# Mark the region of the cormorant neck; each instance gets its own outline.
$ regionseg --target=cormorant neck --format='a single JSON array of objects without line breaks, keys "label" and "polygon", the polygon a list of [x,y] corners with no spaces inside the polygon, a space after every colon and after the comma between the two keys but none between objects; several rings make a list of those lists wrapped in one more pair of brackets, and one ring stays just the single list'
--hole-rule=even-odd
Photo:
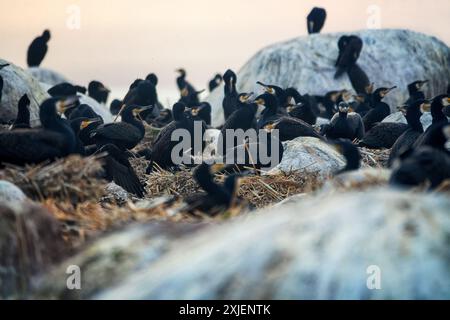
[{"label": "cormorant neck", "polygon": [[137,128],[143,134],[145,133],[145,129],[144,126],[141,121],[137,120],[132,114],[131,112],[124,112],[122,115],[122,121],[126,123],[130,124]]},{"label": "cormorant neck", "polygon": [[347,118],[348,114],[347,112],[339,112],[339,117],[341,118],[345,118],[343,119]]},{"label": "cormorant neck", "polygon": [[229,81],[225,81],[224,87],[224,91],[225,95],[232,93],[237,93],[236,84],[234,80],[232,84],[229,83]]},{"label": "cormorant neck", "polygon": [[406,119],[409,126],[416,131],[421,132],[423,132],[423,127],[420,120],[421,114],[408,114],[407,112],[406,117]]},{"label": "cormorant neck", "polygon": [[431,106],[432,124],[434,124],[438,123],[442,121],[447,121],[447,118],[443,112],[443,107],[440,100],[436,100],[432,102]]},{"label": "cormorant neck", "polygon": [[29,124],[30,122],[30,113],[27,106],[25,105],[19,105],[18,108],[18,112],[17,117],[15,121],[16,124]]}]

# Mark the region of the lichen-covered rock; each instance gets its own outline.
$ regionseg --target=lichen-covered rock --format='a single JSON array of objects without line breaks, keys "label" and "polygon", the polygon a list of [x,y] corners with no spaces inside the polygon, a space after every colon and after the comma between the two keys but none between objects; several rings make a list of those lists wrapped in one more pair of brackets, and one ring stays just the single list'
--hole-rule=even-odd
[{"label": "lichen-covered rock", "polygon": [[30,100],[30,119],[32,127],[40,124],[39,117],[39,105],[50,96],[45,91],[37,80],[24,70],[10,62],[0,59],[0,64],[4,64],[9,63],[10,65],[1,69],[0,74],[4,81],[4,86],[2,92],[0,103],[0,123],[8,123],[16,119],[18,108],[17,103],[23,95],[27,94]]},{"label": "lichen-covered rock", "polygon": [[[414,194],[387,189],[381,189],[363,193],[358,192],[303,199],[273,209],[269,208],[259,214],[198,232],[191,237],[178,239],[170,243],[171,250],[158,260],[123,278],[117,285],[100,290],[93,298],[106,299],[433,299],[447,299],[450,295],[450,278],[448,241],[450,233],[449,198],[443,195],[431,194]],[[151,257],[155,247],[149,246],[137,254],[142,257],[147,253]],[[134,245],[128,244],[128,250],[136,253]]]},{"label": "lichen-covered rock", "polygon": [[0,180],[0,203],[9,206],[14,206],[19,205],[24,202],[27,198],[26,196],[21,189],[12,183],[8,181],[2,180]]},{"label": "lichen-covered rock", "polygon": [[323,187],[321,191],[324,192],[346,191],[353,190],[361,191],[370,188],[385,186],[388,184],[391,173],[389,169],[368,167],[352,171],[342,173],[334,177],[326,182]]},{"label": "lichen-covered rock", "polygon": [[24,298],[28,295],[33,279],[33,277],[46,270],[54,263],[59,262],[64,255],[64,246],[60,231],[59,224],[48,211],[39,205],[29,202],[25,202],[20,205],[12,206],[6,206],[0,203],[0,298]]},{"label": "lichen-covered rock", "polygon": [[36,67],[31,67],[27,69],[27,70],[30,74],[40,82],[43,83],[50,85],[50,87],[64,82],[69,82],[63,75],[53,70],[47,69],[48,68]]},{"label": "lichen-covered rock", "polygon": [[[347,34],[353,34],[362,38],[364,45],[358,63],[376,86],[399,86],[384,99],[393,109],[407,100],[407,84],[419,79],[426,79],[430,81],[425,89],[425,96],[431,97],[446,91],[446,86],[450,79],[450,50],[444,43],[433,37],[407,30],[384,30],[365,30],[352,32],[325,34],[317,34],[299,37],[286,42],[274,44],[259,51],[248,61],[238,73],[238,91],[249,92],[258,92],[262,89],[256,85],[256,80],[279,85],[283,87],[295,86],[303,93],[317,94],[321,95],[329,91],[337,89],[353,89],[347,75],[334,80],[335,69],[334,65],[338,54],[337,42],[340,36]],[[222,107],[223,85],[214,91],[206,100],[213,105],[213,125],[223,124],[223,112]]]},{"label": "lichen-covered rock", "polygon": [[300,137],[289,141],[283,142],[284,151],[282,161],[267,173],[270,174],[276,174],[280,172],[288,173],[294,171],[302,171],[306,173],[317,173],[322,177],[326,177],[343,167],[345,164],[345,158],[331,146],[325,142],[313,137]]}]

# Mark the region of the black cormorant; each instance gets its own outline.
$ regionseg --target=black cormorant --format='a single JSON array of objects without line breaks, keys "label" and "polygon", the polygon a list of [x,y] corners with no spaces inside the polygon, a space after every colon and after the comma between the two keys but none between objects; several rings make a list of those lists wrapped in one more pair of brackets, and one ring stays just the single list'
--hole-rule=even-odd
[{"label": "black cormorant", "polygon": [[47,90],[47,92],[53,97],[75,96],[77,93],[82,93],[84,94],[86,89],[84,87],[73,85],[67,82],[63,82],[54,86]]},{"label": "black cormorant", "polygon": [[70,113],[65,112],[65,116],[70,120],[78,118],[84,118],[82,117],[94,119],[95,118],[101,118],[101,116],[96,113],[91,106],[90,106],[86,104],[81,104],[77,106],[74,106],[71,110],[70,108]]},{"label": "black cormorant", "polygon": [[50,39],[51,35],[49,30],[45,30],[42,35],[34,39],[30,45],[28,49],[27,56],[27,63],[29,67],[39,67],[46,54],[48,49],[47,44],[47,43]]},{"label": "black cormorant", "polygon": [[99,126],[104,122],[101,118],[89,118],[83,117],[81,118],[77,118],[70,120],[71,127],[84,146],[89,146],[95,144],[95,140],[91,137],[91,133]]},{"label": "black cormorant", "polygon": [[367,113],[363,118],[364,125],[366,131],[370,130],[377,122],[380,122],[391,113],[389,105],[383,102],[382,99],[392,90],[396,88],[396,86],[389,88],[384,88],[384,87],[376,89],[372,96],[373,102],[373,108],[367,112]]},{"label": "black cormorant", "polygon": [[335,78],[339,78],[344,72],[348,71],[350,67],[354,66],[360,55],[363,45],[362,39],[354,35],[348,36],[341,36],[338,41],[339,54],[335,65],[337,69],[335,74]]},{"label": "black cormorant", "polygon": [[191,108],[190,112],[191,110],[192,117],[194,121],[199,120],[200,120],[204,121],[206,125],[210,126],[211,124],[211,105],[207,102],[202,102],[199,106]]},{"label": "black cormorant", "polygon": [[[317,115],[313,110],[311,104],[311,98],[307,96],[303,96],[293,87],[285,89],[285,93],[287,100],[285,105],[289,116],[300,119],[311,125],[315,124],[317,120]],[[294,100],[295,104],[292,104],[292,99]]]},{"label": "black cormorant", "polygon": [[105,104],[108,98],[108,96],[110,92],[110,90],[104,86],[101,82],[94,80],[89,83],[88,88],[88,95],[92,98],[96,100],[97,102]]},{"label": "black cormorant", "polygon": [[199,102],[198,94],[202,92],[204,90],[200,91],[197,91],[186,79],[186,71],[181,68],[176,70],[179,74],[179,75],[176,80],[177,85],[180,92],[180,102],[184,103],[186,107],[191,107],[199,104],[200,100]]},{"label": "black cormorant", "polygon": [[36,129],[19,129],[11,131],[4,131],[0,132],[0,162],[22,165],[32,163],[38,163],[49,160],[66,156],[76,151],[76,138],[73,131],[70,126],[58,113],[64,112],[64,109],[71,106],[76,101],[74,97],[63,99],[55,98],[51,98],[46,100],[40,105],[39,112],[42,128]]},{"label": "black cormorant", "polygon": [[18,129],[22,129],[31,128],[30,123],[30,113],[29,111],[30,101],[26,93],[20,99],[18,103],[18,111],[17,116],[10,129],[13,130]]},{"label": "black cormorant", "polygon": [[403,123],[389,122],[380,122],[374,126],[364,135],[363,139],[359,142],[359,146],[375,149],[387,148],[391,148],[396,141],[409,127],[408,125]]},{"label": "black cormorant", "polygon": [[155,73],[151,73],[146,76],[145,80],[152,82],[155,87],[155,97],[156,95],[155,102],[156,100],[155,105],[157,108],[154,109],[153,117],[159,116],[158,115],[159,111],[165,108],[164,107],[160,102],[159,103],[157,92],[157,87],[156,89],[159,80]]},{"label": "black cormorant", "polygon": [[145,132],[144,126],[140,120],[136,119],[139,113],[146,110],[151,107],[140,107],[135,105],[131,105],[123,108],[121,115],[121,122],[108,123],[101,125],[91,133],[91,136],[95,141],[98,147],[100,147],[106,144],[111,143],[118,147],[121,150],[132,149],[143,139]]},{"label": "black cormorant", "polygon": [[337,150],[340,153],[345,157],[346,161],[346,166],[335,173],[336,175],[342,173],[359,169],[360,167],[361,156],[358,148],[348,140],[344,139],[338,139],[330,142]]},{"label": "black cormorant", "polygon": [[216,74],[213,79],[210,80],[208,84],[209,93],[210,92],[211,92],[216,88],[219,86],[222,81],[222,78],[221,74]]},{"label": "black cormorant", "polygon": [[187,205],[185,210],[194,214],[198,212],[212,216],[219,214],[224,212],[234,205],[236,204],[237,198],[238,185],[239,176],[235,174],[226,177],[223,185],[220,185],[214,181],[211,171],[217,171],[216,166],[222,169],[222,165],[214,165],[210,166],[203,163],[195,168],[193,174],[194,178],[199,185],[206,193],[198,193],[185,198],[184,200]]},{"label": "black cormorant", "polygon": [[307,29],[309,34],[318,33],[320,33],[321,30],[324,25],[326,18],[326,13],[325,9],[317,7],[314,7],[308,15],[307,18]]},{"label": "black cormorant", "polygon": [[318,101],[321,106],[320,108],[319,106],[320,111],[319,116],[330,120],[337,111],[337,107],[336,103],[342,91],[338,91],[334,90],[328,92],[323,96],[316,96],[317,101]]},{"label": "black cormorant", "polygon": [[147,117],[149,113],[154,114],[156,117],[159,112],[158,108],[155,107],[157,103],[157,95],[156,88],[153,82],[149,80],[136,80],[135,83],[131,85],[129,90],[122,101],[123,105],[127,106],[131,105],[148,106],[153,106],[153,108],[143,112],[141,115],[144,120]]},{"label": "black cormorant", "polygon": [[288,99],[288,97],[284,89],[278,86],[274,85],[268,85],[263,83],[257,80],[257,84],[263,87],[264,91],[275,96],[277,100],[278,109],[277,112],[278,113],[285,115],[287,115],[287,111],[283,108],[286,106],[286,102]]},{"label": "black cormorant", "polygon": [[110,104],[110,111],[112,115],[118,115],[122,106],[122,101],[118,99],[114,99]]},{"label": "black cormorant", "polygon": [[403,152],[412,146],[419,136],[424,132],[422,124],[420,118],[423,112],[427,111],[430,105],[428,101],[424,100],[417,100],[407,107],[405,116],[408,124],[408,128],[396,141],[392,146],[388,161],[388,164],[391,165],[396,158]]},{"label": "black cormorant", "polygon": [[425,96],[422,90],[424,86],[428,81],[429,80],[418,80],[408,84],[407,89],[408,89],[409,97],[405,104],[409,105],[410,104],[415,101],[421,99],[421,100],[425,99]]},{"label": "black cormorant", "polygon": [[99,149],[98,152],[106,152],[106,154],[103,167],[105,172],[105,178],[109,181],[114,181],[118,185],[128,192],[133,194],[140,198],[143,198],[145,194],[145,190],[130,163],[126,154],[121,150],[112,144],[106,144]]},{"label": "black cormorant", "polygon": [[349,116],[349,107],[347,103],[341,102],[339,105],[337,114],[333,116],[327,129],[325,132],[325,136],[329,139],[348,139],[352,141],[355,139],[361,139],[364,135],[365,131],[364,126],[362,119],[359,114],[353,112]]},{"label": "black cormorant", "polygon": [[222,103],[224,113],[224,117],[226,121],[230,115],[234,112],[238,103],[238,93],[236,89],[236,83],[237,79],[236,75],[232,70],[228,69],[223,75],[224,87],[224,97]]}]

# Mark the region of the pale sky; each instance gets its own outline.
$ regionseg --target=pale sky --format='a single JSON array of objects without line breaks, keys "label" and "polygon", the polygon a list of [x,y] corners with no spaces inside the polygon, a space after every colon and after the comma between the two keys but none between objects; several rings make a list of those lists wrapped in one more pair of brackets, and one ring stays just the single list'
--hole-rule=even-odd
[{"label": "pale sky", "polygon": [[[30,42],[47,27],[52,33],[48,53],[42,65],[60,72],[78,84],[86,85],[92,79],[100,80],[110,87],[123,87],[152,71],[158,74],[162,88],[175,88],[175,69],[182,66],[187,70],[189,79],[200,89],[205,87],[208,80],[217,72],[222,72],[228,68],[238,69],[255,53],[264,46],[306,34],[306,15],[313,6],[321,6],[327,9],[327,20],[322,32],[350,31],[367,28],[369,6],[377,5],[380,9],[381,28],[406,28],[436,36],[446,43],[450,44],[450,0],[326,0],[322,1],[290,0],[123,0],[0,0],[0,57],[25,67],[26,50]],[[80,29],[71,30],[67,25],[71,5],[76,5],[80,10]]]}]

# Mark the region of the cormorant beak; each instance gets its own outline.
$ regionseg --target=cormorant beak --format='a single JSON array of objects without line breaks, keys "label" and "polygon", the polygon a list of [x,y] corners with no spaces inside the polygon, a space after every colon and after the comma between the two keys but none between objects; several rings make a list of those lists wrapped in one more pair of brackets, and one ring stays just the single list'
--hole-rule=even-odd
[{"label": "cormorant beak", "polygon": [[206,90],[204,89],[203,89],[199,91],[196,91],[196,93],[197,95],[202,93]]},{"label": "cormorant beak", "polygon": [[90,124],[99,122],[103,121],[99,118],[93,118],[95,119],[83,120],[80,125],[80,129],[83,129],[90,125]]},{"label": "cormorant beak", "polygon": [[420,105],[420,110],[422,113],[429,112],[430,112],[431,108],[431,104],[429,102],[425,102]]},{"label": "cormorant beak", "polygon": [[56,104],[57,112],[61,114],[65,112],[67,110],[77,106],[79,101],[77,96],[73,96],[65,99],[59,100]]},{"label": "cormorant beak", "polygon": [[191,109],[191,113],[193,116],[197,116],[199,112],[199,108],[197,107],[195,107]]},{"label": "cormorant beak", "polygon": [[389,88],[384,91],[384,95],[388,94],[389,92],[398,87],[394,86],[390,88]]},{"label": "cormorant beak", "polygon": [[153,109],[151,108],[154,106],[145,106],[141,107],[138,107],[134,109],[133,108],[133,112],[135,116],[138,115],[143,112],[147,110]]},{"label": "cormorant beak", "polygon": [[252,97],[253,93],[252,91],[251,93],[249,93],[240,97],[240,101],[244,103],[248,101],[250,101],[248,100]]},{"label": "cormorant beak", "polygon": [[261,98],[258,99],[253,102],[256,103],[256,104],[265,106],[265,100]]},{"label": "cormorant beak", "polygon": [[422,81],[421,81],[419,85],[420,85],[419,88],[421,88],[430,81],[428,80],[424,80]]},{"label": "cormorant beak", "polygon": [[225,168],[225,164],[221,163],[216,163],[210,166],[210,172],[213,174],[219,172]]},{"label": "cormorant beak", "polygon": [[269,86],[262,83],[262,82],[259,81],[255,82],[259,85],[263,87],[264,91],[268,93],[273,94],[275,93],[275,90]]}]

